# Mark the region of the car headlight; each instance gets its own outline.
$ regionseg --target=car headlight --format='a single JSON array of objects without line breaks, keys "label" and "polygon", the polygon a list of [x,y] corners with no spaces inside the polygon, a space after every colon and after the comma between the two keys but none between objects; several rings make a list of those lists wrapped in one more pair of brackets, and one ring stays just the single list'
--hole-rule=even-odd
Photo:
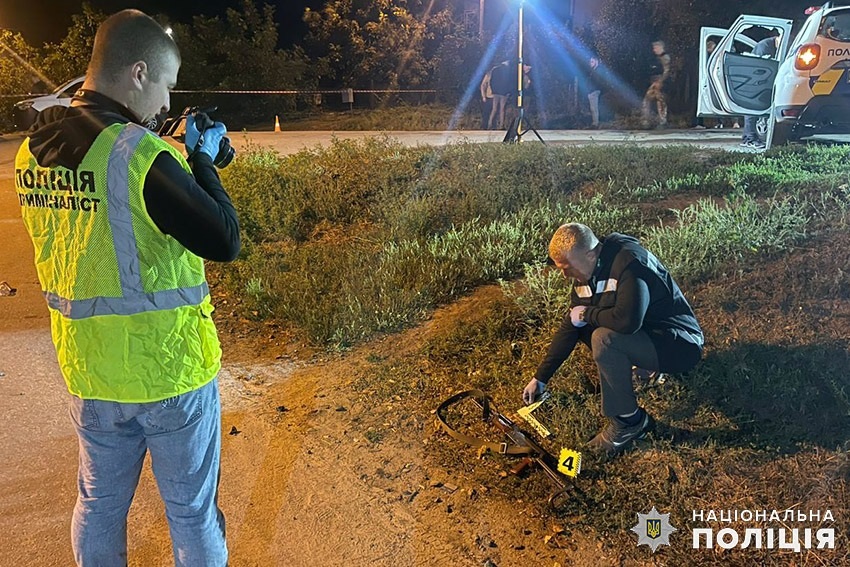
[{"label": "car headlight", "polygon": [[33,107],[33,102],[31,101],[20,101],[14,105],[15,108],[19,110],[28,110]]}]

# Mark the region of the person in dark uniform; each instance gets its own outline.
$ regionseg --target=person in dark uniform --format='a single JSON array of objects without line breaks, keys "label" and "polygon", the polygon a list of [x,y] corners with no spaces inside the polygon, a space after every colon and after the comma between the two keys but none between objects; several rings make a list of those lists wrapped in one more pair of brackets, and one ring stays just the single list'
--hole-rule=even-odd
[{"label": "person in dark uniform", "polygon": [[512,68],[509,61],[504,61],[492,68],[490,74],[490,87],[493,97],[493,102],[489,122],[489,129],[497,129],[501,130],[505,129],[505,113],[508,98],[516,91],[516,85],[515,68]]},{"label": "person in dark uniform", "polygon": [[[741,146],[762,150],[765,148],[765,142],[761,140],[758,134],[756,125],[759,117],[757,116],[748,115],[744,117],[744,126],[742,136]],[[763,39],[756,44],[750,54],[757,57],[775,58],[780,42],[780,36],[778,31],[772,30],[769,36]]]},{"label": "person in dark uniform", "polygon": [[571,298],[571,308],[554,337],[543,360],[522,394],[524,403],[533,403],[545,391],[550,379],[580,341],[590,348],[599,373],[602,397],[602,412],[609,424],[588,443],[590,450],[613,454],[625,449],[633,440],[643,438],[653,427],[654,420],[637,402],[632,380],[632,367],[653,371],[676,373],[690,371],[701,359],[704,340],[702,331],[691,307],[670,274],[660,261],[633,237],[617,233],[610,234],[600,241],[586,225],[571,222],[558,228],[549,243],[549,254],[556,267],[567,277],[575,280]]}]

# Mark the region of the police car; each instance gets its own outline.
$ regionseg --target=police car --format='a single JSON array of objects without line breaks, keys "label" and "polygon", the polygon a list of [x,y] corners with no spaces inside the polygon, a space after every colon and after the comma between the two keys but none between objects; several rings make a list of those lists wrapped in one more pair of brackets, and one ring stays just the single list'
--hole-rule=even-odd
[{"label": "police car", "polygon": [[[50,107],[57,106],[69,107],[73,96],[82,86],[86,76],[81,76],[63,83],[50,94],[22,100],[15,104],[13,108],[13,114],[15,129],[21,131],[28,130],[35,122],[39,113]],[[149,129],[157,131],[168,116],[164,113],[160,113],[146,124]]]},{"label": "police car", "polygon": [[[835,6],[828,3],[806,10],[807,16],[791,41],[792,21],[784,19],[745,15],[740,16],[728,30],[720,28],[703,28],[701,35],[698,116],[763,116],[759,129],[768,147],[799,141],[850,141],[850,6]],[[776,56],[769,58],[754,57],[748,53],[758,40],[778,32],[779,40]],[[714,40],[717,46],[710,55],[706,49],[707,40]]]}]

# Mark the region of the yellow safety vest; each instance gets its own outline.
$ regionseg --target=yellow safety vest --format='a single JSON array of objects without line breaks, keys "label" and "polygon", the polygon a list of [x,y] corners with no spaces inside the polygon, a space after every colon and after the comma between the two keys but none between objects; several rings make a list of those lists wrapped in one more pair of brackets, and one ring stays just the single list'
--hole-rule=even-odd
[{"label": "yellow safety vest", "polygon": [[149,216],[143,198],[144,180],[157,154],[168,151],[188,172],[190,167],[179,152],[145,128],[135,124],[113,124],[101,132],[75,171],[60,166],[40,168],[25,139],[16,157],[15,183],[23,218],[34,245],[37,273],[50,310],[52,335],[59,363],[70,393],[82,398],[139,403],[166,399],[198,388],[214,378],[220,369],[221,348],[211,316],[212,310],[202,259],[159,230]]}]

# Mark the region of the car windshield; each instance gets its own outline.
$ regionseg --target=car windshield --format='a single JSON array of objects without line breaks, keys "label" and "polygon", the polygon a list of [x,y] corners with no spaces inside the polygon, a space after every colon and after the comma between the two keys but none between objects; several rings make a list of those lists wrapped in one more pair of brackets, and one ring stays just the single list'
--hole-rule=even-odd
[{"label": "car windshield", "polygon": [[839,12],[833,12],[824,18],[819,34],[820,35],[837,41],[850,42],[850,11],[843,11]]}]

